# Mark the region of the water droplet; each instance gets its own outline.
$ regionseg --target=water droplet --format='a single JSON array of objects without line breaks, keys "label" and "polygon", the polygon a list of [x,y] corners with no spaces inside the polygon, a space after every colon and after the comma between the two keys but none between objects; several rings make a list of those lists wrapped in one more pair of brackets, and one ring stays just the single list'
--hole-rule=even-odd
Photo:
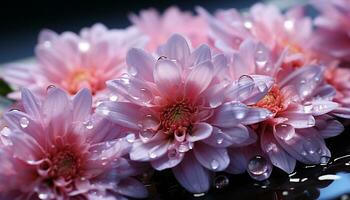
[{"label": "water droplet", "polygon": [[313,108],[313,106],[312,102],[305,102],[305,104],[303,106],[303,111],[306,113],[311,113]]},{"label": "water droplet", "polygon": [[329,156],[321,156],[320,160],[320,164],[323,165],[325,165],[329,162],[330,158]]},{"label": "water droplet", "polygon": [[294,133],[296,132],[292,131],[293,127],[291,125],[282,123],[283,124],[280,124],[276,125],[276,129],[278,129],[279,135],[278,133],[278,137],[284,140],[284,141],[288,141],[292,139],[294,137]]},{"label": "water droplet", "polygon": [[265,92],[268,88],[268,86],[264,83],[260,83],[262,84],[257,84],[257,87],[260,92]]},{"label": "water droplet", "polygon": [[142,141],[143,142],[148,142],[155,134],[156,133],[152,130],[146,129],[148,130],[144,130],[140,132],[140,138]]},{"label": "water droplet", "polygon": [[154,152],[150,151],[149,153],[149,157],[152,159],[156,158],[157,156]]},{"label": "water droplet", "polygon": [[128,69],[129,74],[133,75],[131,76],[136,76],[138,72],[136,68],[134,66],[130,66]]},{"label": "water droplet", "polygon": [[282,194],[283,196],[287,196],[288,195],[288,191],[283,191]]},{"label": "water droplet", "polygon": [[49,85],[46,89],[47,92],[51,90],[52,89],[56,88],[57,87],[53,85]]},{"label": "water droplet", "polygon": [[167,59],[167,57],[165,56],[161,56],[157,59],[159,60],[157,61]]},{"label": "water droplet", "polygon": [[210,165],[213,170],[214,170],[218,169],[219,165],[219,162],[218,161],[214,159],[214,160],[211,161]]},{"label": "water droplet", "polygon": [[255,53],[255,63],[258,68],[262,68],[265,67],[268,61],[268,55],[267,50],[265,50],[263,46],[260,44],[259,44]]},{"label": "water droplet", "polygon": [[126,140],[130,143],[133,143],[135,141],[136,137],[134,133],[130,133],[126,136]]},{"label": "water droplet", "polygon": [[224,139],[220,136],[219,137],[218,135],[216,140],[217,144],[222,144]]},{"label": "water droplet", "polygon": [[90,120],[87,121],[83,123],[86,128],[90,130],[94,127],[93,122]]},{"label": "water droplet", "polygon": [[140,128],[144,129],[145,130],[149,129],[153,130],[157,130],[159,125],[159,122],[153,115],[147,114],[144,118],[142,122],[139,124]]},{"label": "water droplet", "polygon": [[118,96],[116,95],[111,95],[109,98],[110,101],[115,102],[118,100]]},{"label": "water droplet", "polygon": [[141,88],[140,90],[140,94],[139,99],[145,104],[146,104],[150,103],[153,98],[153,96],[150,90],[149,90],[145,88]]},{"label": "water droplet", "polygon": [[229,184],[229,180],[226,176],[222,175],[220,175],[216,177],[214,181],[214,185],[216,189],[222,189],[228,186]]},{"label": "water droplet", "polygon": [[267,160],[261,156],[257,155],[249,161],[248,166],[248,172],[252,178],[253,178],[260,181],[265,179],[268,178],[271,172],[272,167],[269,165]]},{"label": "water droplet", "polygon": [[29,121],[26,117],[22,117],[19,122],[20,122],[20,126],[23,128],[24,128],[28,127],[29,123]]},{"label": "water droplet", "polygon": [[193,145],[192,147],[193,144],[190,142],[184,142],[180,143],[177,149],[180,153],[183,153],[189,151],[191,148],[192,150]]},{"label": "water droplet", "polygon": [[245,85],[245,84],[254,82],[254,80],[251,76],[247,75],[243,75],[239,77],[238,81],[238,85]]}]

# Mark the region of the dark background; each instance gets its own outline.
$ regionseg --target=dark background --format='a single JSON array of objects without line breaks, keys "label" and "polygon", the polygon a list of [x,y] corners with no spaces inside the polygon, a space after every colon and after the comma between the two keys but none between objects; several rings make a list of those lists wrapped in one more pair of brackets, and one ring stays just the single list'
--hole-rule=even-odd
[{"label": "dark background", "polygon": [[54,1],[50,0],[44,1],[35,1],[29,2],[16,0],[12,1],[1,1],[0,6],[0,63],[8,62],[26,57],[33,56],[33,49],[37,41],[37,36],[40,30],[44,28],[48,28],[60,33],[67,30],[77,32],[83,27],[90,26],[97,22],[101,22],[111,28],[122,28],[130,25],[127,15],[130,13],[138,13],[140,10],[153,7],[161,11],[172,5],[176,5],[184,10],[193,10],[195,6],[199,5],[211,11],[221,8],[228,8],[232,7],[241,8],[246,8],[253,4],[257,0],[177,0],[164,1],[146,0],[127,0],[119,1],[115,0],[99,1],[73,1]]}]

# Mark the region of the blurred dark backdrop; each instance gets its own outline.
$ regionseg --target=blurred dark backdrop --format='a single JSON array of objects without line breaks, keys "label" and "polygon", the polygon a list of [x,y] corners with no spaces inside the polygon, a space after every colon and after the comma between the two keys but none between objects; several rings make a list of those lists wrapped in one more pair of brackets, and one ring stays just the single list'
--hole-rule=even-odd
[{"label": "blurred dark backdrop", "polygon": [[246,8],[253,4],[257,0],[171,0],[167,1],[163,0],[118,0],[82,1],[55,1],[51,0],[41,1],[33,1],[29,2],[25,1],[14,0],[10,1],[2,1],[0,5],[0,63],[9,62],[19,59],[32,56],[34,47],[36,43],[38,32],[44,28],[48,28],[60,33],[66,30],[77,32],[83,27],[90,26],[96,22],[100,22],[106,25],[110,28],[122,28],[130,25],[127,15],[132,12],[137,13],[142,9],[153,7],[161,11],[172,5],[176,5],[184,10],[193,10],[195,6],[199,5],[211,11],[221,8],[227,8],[231,7],[242,8]]}]

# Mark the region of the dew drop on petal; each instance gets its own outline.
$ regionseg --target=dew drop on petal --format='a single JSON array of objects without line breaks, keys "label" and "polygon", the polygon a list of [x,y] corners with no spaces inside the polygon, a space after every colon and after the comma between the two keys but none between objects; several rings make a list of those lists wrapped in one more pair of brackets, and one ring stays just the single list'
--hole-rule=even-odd
[{"label": "dew drop on petal", "polygon": [[22,117],[22,119],[21,117],[19,122],[21,127],[24,128],[28,127],[29,123],[29,121],[26,117]]},{"label": "dew drop on petal", "polygon": [[156,133],[152,130],[147,129],[140,132],[140,138],[142,141],[143,142],[148,142],[155,134]]},{"label": "dew drop on petal", "polygon": [[257,180],[264,180],[269,177],[269,176],[271,172],[271,166],[269,165],[267,160],[261,156],[257,155],[250,160],[248,164],[248,168],[247,170],[251,177]]},{"label": "dew drop on petal", "polygon": [[214,170],[218,169],[219,165],[219,162],[218,161],[214,159],[214,160],[211,161],[210,165],[213,170]]},{"label": "dew drop on petal", "polygon": [[220,175],[216,177],[215,177],[214,181],[214,185],[216,189],[222,189],[228,186],[229,184],[229,179],[224,175]]},{"label": "dew drop on petal", "polygon": [[254,82],[254,80],[251,76],[247,75],[243,75],[239,77],[238,81],[238,85],[244,85],[248,83]]},{"label": "dew drop on petal", "polygon": [[134,133],[130,133],[126,136],[126,140],[130,143],[133,143],[135,141],[136,137]]},{"label": "dew drop on petal", "polygon": [[132,66],[128,68],[129,75],[130,73],[132,76],[136,76],[138,72],[136,68]]},{"label": "dew drop on petal", "polygon": [[313,108],[313,106],[312,102],[306,102],[303,106],[303,111],[306,113],[311,113]]},{"label": "dew drop on petal", "polygon": [[330,157],[328,156],[321,156],[320,160],[320,164],[325,165],[330,161]]},{"label": "dew drop on petal", "polygon": [[139,124],[140,128],[141,128],[145,130],[149,129],[154,130],[156,130],[157,129],[159,125],[159,121],[153,116],[149,114],[146,114],[141,123]]},{"label": "dew drop on petal", "polygon": [[53,85],[49,85],[46,89],[47,92],[51,90],[52,89],[56,88],[57,87]]},{"label": "dew drop on petal", "polygon": [[291,126],[289,124],[285,124],[284,123],[276,125],[276,129],[280,130],[277,132],[279,132],[278,137],[279,137],[285,141],[287,141],[291,140],[294,136],[294,132],[289,130],[290,128],[291,130]]},{"label": "dew drop on petal", "polygon": [[151,91],[145,88],[141,88],[140,91],[140,101],[141,99],[142,103],[147,104],[151,102],[153,96],[151,92]]},{"label": "dew drop on petal", "polygon": [[158,155],[153,152],[151,150],[149,153],[149,157],[152,159],[156,158],[157,156]]},{"label": "dew drop on petal", "polygon": [[259,46],[258,47],[258,48],[255,53],[255,63],[258,68],[262,68],[266,66],[268,60],[268,56],[267,52],[263,50],[261,45]]},{"label": "dew drop on petal", "polygon": [[115,102],[118,100],[118,96],[116,95],[111,95],[109,98],[110,101]]},{"label": "dew drop on petal", "polygon": [[87,130],[88,129],[90,130],[93,129],[94,126],[92,121],[90,120],[87,121],[83,123]]}]

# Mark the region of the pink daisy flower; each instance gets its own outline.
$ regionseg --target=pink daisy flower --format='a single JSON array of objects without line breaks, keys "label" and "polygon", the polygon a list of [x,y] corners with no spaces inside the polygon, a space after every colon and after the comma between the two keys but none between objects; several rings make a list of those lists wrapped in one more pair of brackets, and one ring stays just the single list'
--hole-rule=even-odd
[{"label": "pink daisy flower", "polygon": [[350,61],[350,2],[347,0],[321,0],[317,1],[312,1],[312,5],[322,13],[315,19],[315,24],[317,27],[314,37],[316,38],[314,42],[314,50],[319,52],[331,59],[339,59],[345,61]]},{"label": "pink daisy flower", "polygon": [[141,183],[130,177],[140,172],[141,166],[127,160],[127,155],[131,147],[130,138],[115,139],[119,130],[108,122],[91,114],[92,108],[92,96],[87,89],[80,90],[72,99],[61,89],[51,88],[44,100],[40,101],[27,89],[22,90],[23,111],[13,110],[4,114],[4,120],[6,127],[1,132],[0,157],[1,161],[0,170],[0,199],[107,199],[125,199],[125,196],[143,198],[147,196],[147,192]]},{"label": "pink daisy flower", "polygon": [[[97,24],[89,28],[85,28],[77,35],[71,32],[65,32],[59,35],[51,30],[44,30],[40,33],[38,43],[35,49],[36,59],[34,63],[16,63],[8,65],[3,71],[1,77],[10,84],[18,88],[24,87],[28,88],[36,94],[44,97],[47,87],[54,85],[67,91],[72,95],[76,93],[82,88],[89,88],[94,96],[102,95],[105,90],[105,81],[119,77],[125,70],[124,62],[127,50],[133,46],[141,46],[144,42],[145,38],[140,36],[139,32],[133,28],[122,30],[109,30],[101,24]],[[21,96],[18,90],[8,96],[17,100]]]},{"label": "pink daisy flower", "polygon": [[151,51],[155,51],[159,45],[164,44],[167,40],[172,34],[177,33],[183,35],[187,40],[190,43],[195,47],[208,42],[207,31],[207,26],[205,21],[202,17],[198,16],[194,16],[189,12],[183,12],[176,7],[169,7],[162,16],[155,9],[144,10],[140,12],[140,16],[134,15],[135,14],[130,15],[130,19],[135,26],[143,33],[149,37],[149,40],[147,45],[147,49]]},{"label": "pink daisy flower", "polygon": [[288,173],[291,173],[295,169],[296,160],[306,164],[316,164],[328,162],[331,155],[323,139],[341,134],[344,128],[341,123],[328,114],[338,108],[338,104],[332,101],[335,91],[331,86],[324,83],[323,78],[324,74],[323,67],[315,65],[307,65],[293,70],[281,68],[281,60],[283,60],[283,56],[277,57],[261,44],[246,40],[241,45],[238,52],[234,54],[232,62],[230,66],[230,74],[233,79],[242,75],[257,74],[270,76],[275,82],[269,92],[258,102],[251,106],[263,108],[270,110],[273,114],[269,119],[251,126],[258,136],[258,140],[256,144],[238,149],[234,148],[229,151],[231,162],[227,170],[233,173],[239,173],[243,172],[247,169],[251,176],[256,179],[260,180],[268,178],[272,169],[271,163]]},{"label": "pink daisy flower", "polygon": [[339,117],[349,119],[350,117],[350,87],[349,83],[350,79],[350,70],[348,67],[339,65],[338,62],[334,62],[330,64],[329,64],[326,70],[324,75],[325,77],[325,81],[329,84],[335,89],[335,93],[334,100],[335,102],[339,103],[340,107],[339,107],[332,112],[335,115]]},{"label": "pink daisy flower", "polygon": [[201,8],[197,9],[199,13],[206,18],[209,24],[210,28],[211,37],[218,48],[225,52],[235,52],[239,47],[242,41],[246,39],[249,39],[264,43],[268,48],[273,50],[274,53],[280,54],[288,46],[289,52],[285,57],[284,62],[296,65],[303,65],[298,62],[304,62],[304,60],[311,60],[314,56],[310,48],[312,31],[312,20],[304,15],[304,11],[302,7],[297,7],[289,10],[284,15],[275,5],[266,5],[258,3],[254,5],[250,8],[249,12],[241,14],[236,9],[222,10],[218,11],[214,17]]},{"label": "pink daisy flower", "polygon": [[139,49],[131,49],[126,57],[130,73],[123,78],[107,82],[110,89],[117,95],[122,97],[126,102],[115,102],[111,101],[102,103],[97,107],[97,112],[116,123],[139,132],[139,138],[134,143],[130,155],[131,160],[149,162],[157,170],[161,170],[171,168],[177,180],[189,191],[193,193],[199,193],[207,191],[210,186],[210,171],[224,171],[230,162],[227,152],[227,146],[240,146],[252,143],[256,137],[245,125],[254,124],[267,118],[271,113],[265,109],[249,107],[240,102],[256,103],[266,94],[272,84],[271,79],[264,76],[243,77],[235,83],[231,83],[223,79],[222,73],[227,68],[225,57],[221,54],[212,57],[212,53],[208,46],[202,45],[192,51],[184,38],[178,35],[174,35],[158,50],[159,60]]}]

